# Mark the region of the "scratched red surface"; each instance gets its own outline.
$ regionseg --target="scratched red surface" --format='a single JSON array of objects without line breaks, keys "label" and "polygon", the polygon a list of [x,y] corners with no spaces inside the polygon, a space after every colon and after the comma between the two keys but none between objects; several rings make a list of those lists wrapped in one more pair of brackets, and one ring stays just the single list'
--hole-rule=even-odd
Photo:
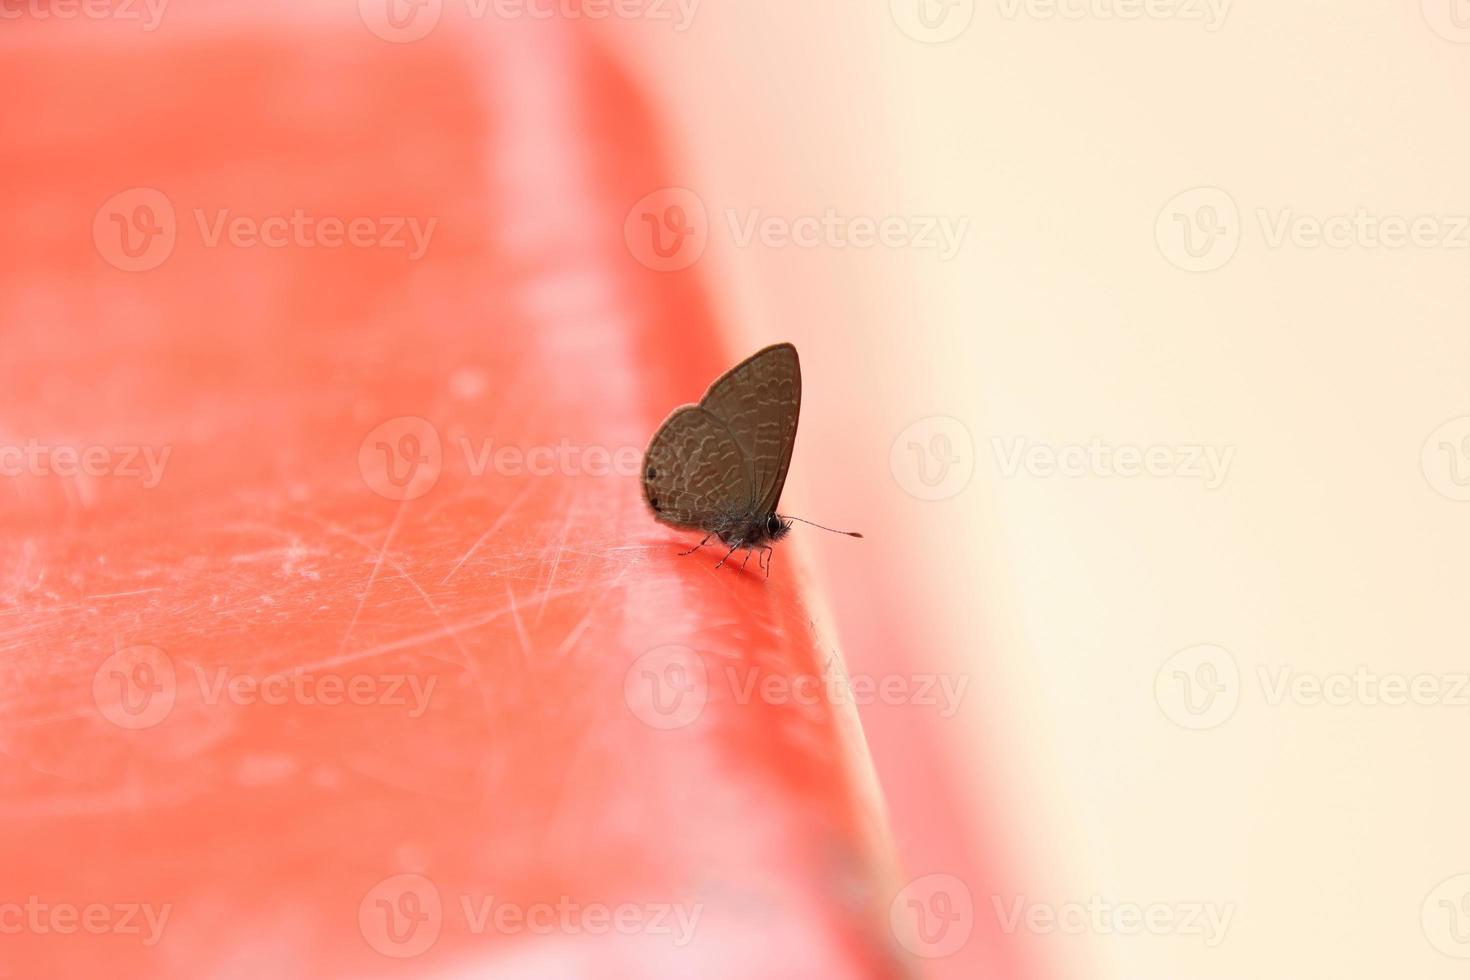
[{"label": "scratched red surface", "polygon": [[[644,515],[633,472],[603,475],[585,447],[638,450],[668,407],[694,398],[728,362],[696,273],[656,273],[634,262],[622,234],[630,204],[661,183],[657,130],[620,74],[563,25],[483,25],[410,44],[385,44],[348,16],[277,26],[241,18],[222,30],[180,5],[146,43],[129,24],[14,24],[1,44],[0,183],[0,445],[40,447],[0,483],[0,786],[0,974],[11,976],[481,975],[543,977],[881,977],[908,971],[889,927],[890,855],[851,709],[742,698],[740,683],[821,671],[829,658],[806,613],[794,562],[778,555],[770,581],[676,554],[686,543]],[[280,247],[251,239],[248,223],[296,215],[374,219],[375,242],[342,247],[294,229]],[[421,257],[387,242],[391,217],[436,222]],[[58,475],[56,446],[106,449],[105,472]],[[560,451],[546,473],[526,473],[498,449]],[[483,914],[543,905],[553,929]],[[701,695],[702,710],[667,720],[680,691]],[[622,909],[623,927],[598,926],[597,909]]]}]

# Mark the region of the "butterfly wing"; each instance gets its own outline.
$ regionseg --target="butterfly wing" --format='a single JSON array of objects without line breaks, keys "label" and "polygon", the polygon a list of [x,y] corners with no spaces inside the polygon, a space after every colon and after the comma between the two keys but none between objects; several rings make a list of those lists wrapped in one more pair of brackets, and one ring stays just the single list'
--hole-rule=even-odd
[{"label": "butterfly wing", "polygon": [[658,430],[645,453],[642,482],[645,499],[659,521],[679,527],[716,531],[731,525],[733,514],[743,511],[752,493],[749,462],[729,430],[719,418],[699,406],[687,405],[673,412]]},{"label": "butterfly wing", "polygon": [[749,463],[752,495],[749,500],[749,514],[759,517],[775,510],[789,469],[799,417],[801,394],[801,378],[799,361],[795,347],[788,342],[765,348],[735,366],[714,382],[701,400],[700,407],[722,421]]}]

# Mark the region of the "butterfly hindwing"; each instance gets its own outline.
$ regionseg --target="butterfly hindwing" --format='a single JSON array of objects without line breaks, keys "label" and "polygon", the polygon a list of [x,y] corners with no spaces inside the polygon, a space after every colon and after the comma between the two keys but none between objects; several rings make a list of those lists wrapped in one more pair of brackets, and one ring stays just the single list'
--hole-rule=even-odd
[{"label": "butterfly hindwing", "polygon": [[699,406],[723,422],[750,467],[748,478],[753,492],[749,511],[754,515],[763,515],[775,511],[789,469],[799,417],[801,394],[800,364],[795,347],[787,342],[765,348],[729,370],[712,384],[701,401]]},{"label": "butterfly hindwing", "polygon": [[735,509],[743,510],[752,496],[748,461],[724,422],[700,406],[687,405],[672,413],[655,435],[645,454],[642,482],[645,499],[659,521],[676,526],[712,531],[727,522]]}]

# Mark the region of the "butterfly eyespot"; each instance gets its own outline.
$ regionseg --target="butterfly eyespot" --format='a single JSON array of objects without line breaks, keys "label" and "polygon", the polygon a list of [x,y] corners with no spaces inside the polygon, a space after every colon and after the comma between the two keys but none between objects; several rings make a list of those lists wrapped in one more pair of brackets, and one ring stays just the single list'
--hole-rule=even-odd
[{"label": "butterfly eyespot", "polygon": [[650,499],[650,504],[652,508],[656,511],[660,509],[658,498],[656,497]]},{"label": "butterfly eyespot", "polygon": [[654,467],[649,467],[646,474],[647,478],[651,480],[656,478],[656,471]]}]

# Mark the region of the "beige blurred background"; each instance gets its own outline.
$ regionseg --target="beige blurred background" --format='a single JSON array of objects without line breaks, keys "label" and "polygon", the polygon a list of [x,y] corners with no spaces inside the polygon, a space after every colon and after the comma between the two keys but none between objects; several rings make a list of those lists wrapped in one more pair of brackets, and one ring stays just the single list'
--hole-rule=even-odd
[{"label": "beige blurred background", "polygon": [[[1470,850],[1463,750],[1470,728],[1465,612],[1470,585],[1470,330],[1469,126],[1470,4],[1457,1],[1232,3],[1107,0],[1068,4],[924,0],[877,1],[705,0],[682,32],[668,22],[623,22],[602,28],[674,122],[680,171],[710,211],[706,267],[743,349],[778,338],[797,341],[807,366],[807,402],[786,507],[829,523],[862,525],[878,543],[858,558],[846,539],[803,538],[841,624],[888,587],[918,589],[928,656],[975,679],[961,714],[941,723],[946,755],[932,766],[963,787],[963,818],[1008,868],[996,882],[969,882],[981,921],[1027,906],[1103,908],[1080,928],[1015,927],[1049,975],[1081,978],[1460,977],[1470,950]],[[738,240],[752,211],[789,222],[833,208],[841,217],[967,219],[956,254],[909,244],[863,248]],[[1092,445],[1156,450],[1149,463],[1097,459]],[[900,458],[934,449],[933,471],[903,473]],[[937,476],[945,459],[974,478],[947,488]],[[852,660],[873,638],[838,636]],[[895,808],[895,833],[905,851],[916,845]],[[1156,927],[1126,928],[1131,904]]]}]

